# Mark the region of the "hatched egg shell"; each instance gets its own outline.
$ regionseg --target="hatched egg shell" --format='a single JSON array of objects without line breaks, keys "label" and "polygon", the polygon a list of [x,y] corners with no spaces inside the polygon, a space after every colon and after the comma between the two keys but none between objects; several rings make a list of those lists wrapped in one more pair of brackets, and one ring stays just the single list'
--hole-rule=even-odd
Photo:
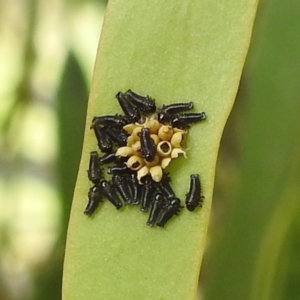
[{"label": "hatched egg shell", "polygon": [[159,129],[158,131],[158,135],[161,140],[163,141],[167,141],[171,140],[171,139],[173,135],[173,130],[171,126],[167,125],[162,125]]},{"label": "hatched egg shell", "polygon": [[157,154],[152,162],[148,162],[147,160],[144,160],[146,165],[149,167],[152,167],[159,164],[159,162],[160,158]]},{"label": "hatched egg shell", "polygon": [[140,170],[138,170],[137,174],[137,178],[139,183],[142,184],[141,182],[141,178],[142,178],[148,174],[149,172],[149,168],[147,166],[143,166]]},{"label": "hatched egg shell", "polygon": [[165,158],[163,158],[161,162],[161,165],[162,169],[165,169],[170,163],[172,159],[173,158],[167,157]]},{"label": "hatched egg shell", "polygon": [[131,156],[125,164],[127,165],[127,167],[131,169],[136,171],[140,169],[145,165],[144,161],[141,157],[134,155],[135,156]]},{"label": "hatched egg shell", "polygon": [[182,132],[177,132],[175,133],[174,133],[172,137],[170,143],[171,141],[172,146],[176,148],[180,148],[182,146],[181,144],[184,138],[184,136]]},{"label": "hatched egg shell", "polygon": [[133,145],[134,144],[136,140],[135,139],[131,134],[127,139],[127,146],[129,146],[129,147]]},{"label": "hatched egg shell", "polygon": [[171,153],[171,158],[176,158],[181,154],[183,154],[185,158],[187,158],[186,153],[185,151],[180,148],[174,148]]},{"label": "hatched egg shell", "polygon": [[138,125],[131,123],[129,124],[128,124],[124,126],[123,127],[124,130],[131,134],[136,127],[138,127]]},{"label": "hatched egg shell", "polygon": [[160,122],[154,119],[150,119],[149,121],[144,124],[144,127],[149,128],[151,134],[157,134],[157,133],[159,129],[162,125],[163,124],[159,123]]},{"label": "hatched egg shell", "polygon": [[170,155],[172,151],[172,146],[170,142],[166,141],[162,141],[158,143],[157,148],[157,152],[159,156],[165,157],[170,156]]},{"label": "hatched egg shell", "polygon": [[162,171],[162,167],[160,166],[155,166],[150,168],[150,173],[153,180],[153,181],[158,182],[160,182],[162,178],[163,173]]},{"label": "hatched egg shell", "polygon": [[133,152],[138,153],[141,148],[141,144],[140,141],[135,141],[131,146],[131,147],[133,150]]},{"label": "hatched egg shell", "polygon": [[131,136],[132,136],[135,141],[140,140],[140,139],[139,135],[143,127],[139,126],[135,128],[134,129]]},{"label": "hatched egg shell", "polygon": [[126,157],[132,154],[133,154],[133,149],[131,147],[126,146],[122,147],[118,148],[118,149],[115,154],[117,156]]},{"label": "hatched egg shell", "polygon": [[156,146],[160,141],[160,140],[157,134],[150,134],[150,136],[153,140]]}]

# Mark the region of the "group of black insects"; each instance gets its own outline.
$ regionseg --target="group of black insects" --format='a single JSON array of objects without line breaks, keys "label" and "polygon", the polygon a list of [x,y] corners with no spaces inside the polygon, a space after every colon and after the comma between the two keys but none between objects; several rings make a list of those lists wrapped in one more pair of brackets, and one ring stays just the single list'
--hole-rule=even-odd
[{"label": "group of black insects", "polygon": [[[91,216],[95,211],[100,203],[106,198],[119,210],[124,205],[140,205],[141,212],[146,212],[150,210],[147,225],[152,226],[156,225],[162,227],[175,215],[178,215],[179,211],[183,207],[179,198],[177,198],[170,184],[171,180],[168,173],[163,170],[162,179],[158,182],[154,181],[149,174],[141,178],[139,183],[137,176],[137,172],[127,167],[126,163],[128,157],[116,156],[117,149],[127,145],[127,140],[130,134],[122,128],[126,125],[137,122],[142,124],[142,120],[149,116],[156,118],[160,123],[169,125],[173,128],[177,128],[185,130],[193,123],[199,122],[206,119],[205,113],[183,113],[193,109],[193,102],[177,103],[163,106],[156,111],[155,100],[147,96],[141,96],[129,90],[124,93],[120,92],[116,95],[118,102],[125,115],[113,115],[97,116],[93,118],[90,128],[94,130],[95,136],[97,140],[99,149],[104,155],[100,157],[97,151],[91,151],[90,156],[88,174],[88,178],[94,185],[89,189],[88,196],[88,201],[84,214]],[[186,208],[190,211],[202,206],[202,200],[200,179],[198,174],[192,174],[190,177],[190,188],[186,195]],[[139,135],[141,147],[140,152],[141,157],[150,163],[156,154],[156,148],[153,139],[151,138],[148,130],[144,128]],[[108,165],[106,174],[112,175],[111,180],[105,180],[104,169],[104,165]]]}]

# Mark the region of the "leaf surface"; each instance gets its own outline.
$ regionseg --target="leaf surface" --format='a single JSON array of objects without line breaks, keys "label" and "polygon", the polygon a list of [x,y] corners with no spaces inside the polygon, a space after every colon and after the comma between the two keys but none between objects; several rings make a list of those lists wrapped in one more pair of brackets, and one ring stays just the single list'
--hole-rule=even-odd
[{"label": "leaf surface", "polygon": [[[213,2],[208,0],[172,1],[133,1],[112,0],[108,5],[95,67],[89,103],[83,151],[70,219],[65,262],[63,300],[100,299],[112,300],[119,299],[149,299],[172,300],[195,299],[197,291],[199,273],[209,219],[217,154],[221,135],[226,121],[234,101],[250,39],[251,31],[257,5],[257,1],[234,0]],[[169,169],[172,179],[172,185],[178,197],[183,200],[189,187],[189,176],[193,173],[200,173],[205,201],[203,208],[191,213],[184,208],[179,216],[172,219],[165,228],[151,228],[145,225],[148,216],[140,212],[137,207],[125,207],[119,212],[108,202],[103,203],[91,219],[82,214],[86,203],[88,190],[91,185],[88,181],[86,172],[90,151],[97,149],[97,144],[93,132],[88,129],[94,115],[122,113],[114,97],[118,91],[125,91],[129,88],[140,94],[148,94],[156,99],[157,106],[178,102],[194,101],[195,111],[206,111],[207,121],[193,126],[189,132],[187,160],[182,157],[173,162]]]}]

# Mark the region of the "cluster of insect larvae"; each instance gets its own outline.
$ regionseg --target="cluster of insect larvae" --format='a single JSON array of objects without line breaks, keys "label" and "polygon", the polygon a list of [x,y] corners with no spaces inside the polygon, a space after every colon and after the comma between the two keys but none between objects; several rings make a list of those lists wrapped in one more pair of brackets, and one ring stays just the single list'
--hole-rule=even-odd
[{"label": "cluster of insect larvae", "polygon": [[[155,100],[147,96],[141,96],[129,90],[125,93],[119,92],[116,97],[124,115],[108,115],[94,117],[90,128],[94,130],[99,149],[104,155],[100,157],[97,151],[91,151],[87,178],[94,184],[88,192],[88,203],[84,212],[88,216],[92,215],[104,198],[108,199],[118,210],[124,205],[139,205],[142,212],[149,212],[147,225],[152,226],[156,225],[163,227],[173,216],[178,214],[181,208],[181,201],[175,194],[170,184],[171,179],[165,170],[171,161],[182,155],[186,156],[183,148],[188,130],[191,124],[205,120],[206,116],[204,112],[198,113],[185,113],[193,109],[193,102],[164,105],[160,108],[156,108]],[[201,186],[198,174],[191,174],[190,179],[190,188],[186,195],[186,208],[190,211],[202,206]],[[104,179],[110,176],[111,180]],[[106,165],[106,175],[104,170]]]}]

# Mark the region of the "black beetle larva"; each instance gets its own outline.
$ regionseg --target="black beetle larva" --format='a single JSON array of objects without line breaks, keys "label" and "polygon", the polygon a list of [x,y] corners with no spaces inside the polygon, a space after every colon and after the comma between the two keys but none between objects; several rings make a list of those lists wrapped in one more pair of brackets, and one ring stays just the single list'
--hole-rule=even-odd
[{"label": "black beetle larva", "polygon": [[204,112],[200,113],[196,113],[182,114],[174,115],[171,120],[171,125],[174,127],[182,128],[186,128],[189,127],[190,124],[195,123],[202,121],[206,119],[206,116]]},{"label": "black beetle larva", "polygon": [[175,198],[175,194],[170,184],[171,178],[170,180],[169,173],[164,172],[163,175],[162,180],[156,184],[159,190],[167,200],[171,200],[171,199]]},{"label": "black beetle larva", "polygon": [[174,198],[167,204],[162,208],[156,222],[157,226],[162,227],[164,227],[167,222],[175,215],[178,215],[179,212],[182,207],[180,204],[180,199],[176,198]]},{"label": "black beetle larva", "polygon": [[161,193],[156,193],[154,196],[154,201],[153,199],[152,205],[150,211],[148,220],[146,224],[151,227],[154,226],[159,215],[161,210],[165,203],[165,201]]},{"label": "black beetle larva", "polygon": [[102,176],[102,171],[100,167],[99,161],[99,157],[97,151],[91,151],[90,154],[89,169],[87,171],[89,180],[93,182],[95,184],[99,183],[100,180]]},{"label": "black beetle larva", "polygon": [[101,188],[97,185],[93,185],[95,186],[91,187],[88,193],[88,203],[85,209],[84,214],[90,216],[92,215],[97,208],[102,199],[102,197]]},{"label": "black beetle larva", "polygon": [[132,190],[132,203],[130,204],[136,205],[140,204],[143,196],[143,190],[142,185],[139,184],[138,181],[136,173],[132,173],[128,179],[129,182],[130,180],[129,185],[131,186]]},{"label": "black beetle larva", "polygon": [[114,174],[112,177],[112,182],[114,187],[119,193],[123,200],[124,200],[125,204],[129,204],[132,202],[130,188],[126,180],[126,177],[122,175],[118,174]]},{"label": "black beetle larva", "polygon": [[105,129],[104,128],[97,125],[93,127],[97,141],[98,141],[98,146],[102,153],[103,152],[108,153],[112,152],[113,145],[111,140],[105,131]]},{"label": "black beetle larva", "polygon": [[146,161],[151,162],[154,160],[156,153],[156,147],[154,141],[150,136],[150,132],[149,128],[142,128],[141,132],[140,133],[140,137],[141,149],[140,151],[142,156]]},{"label": "black beetle larva", "polygon": [[154,113],[156,109],[155,101],[148,96],[145,97],[137,94],[132,91],[130,89],[126,91],[125,94],[128,99],[135,104],[140,111],[140,112],[145,114]]},{"label": "black beetle larva", "polygon": [[139,112],[137,108],[134,106],[132,104],[126,97],[122,92],[118,92],[116,96],[117,99],[123,111],[128,118],[133,122],[137,122],[140,118],[141,117]]},{"label": "black beetle larva", "polygon": [[172,122],[172,117],[173,119],[174,115],[179,113],[193,109],[193,102],[188,102],[186,103],[176,103],[168,105],[163,105],[163,107],[159,110],[158,115],[158,120],[163,123],[168,123]]},{"label": "black beetle larva", "polygon": [[113,166],[107,168],[107,174],[112,175],[112,174],[123,173],[130,173],[131,171],[125,164],[122,164]]},{"label": "black beetle larva", "polygon": [[127,143],[127,139],[129,135],[125,130],[111,127],[104,127],[107,134],[111,139],[114,142],[119,146],[125,146]]},{"label": "black beetle larva", "polygon": [[106,115],[104,116],[95,116],[92,121],[90,128],[91,129],[96,125],[111,126],[115,126],[119,128],[124,126],[130,122],[127,117],[119,115]]},{"label": "black beetle larva", "polygon": [[103,165],[115,162],[117,159],[117,158],[115,154],[115,153],[108,153],[100,157],[99,158],[99,164],[102,165]]},{"label": "black beetle larva", "polygon": [[198,174],[193,174],[191,175],[190,176],[190,187],[189,191],[186,195],[186,199],[185,204],[186,202],[186,208],[190,211],[194,211],[195,208],[199,206],[201,207],[202,206],[201,203],[203,196],[201,196],[201,184],[200,179]]},{"label": "black beetle larva", "polygon": [[104,180],[100,182],[100,185],[103,196],[106,198],[119,210],[123,205],[117,194],[114,189],[111,183],[105,180]]},{"label": "black beetle larva", "polygon": [[184,103],[176,103],[167,105],[163,105],[161,109],[164,112],[170,114],[177,114],[181,112],[186,111],[193,109],[193,102],[188,102]]},{"label": "black beetle larva", "polygon": [[143,212],[147,212],[151,204],[153,196],[154,190],[154,183],[151,177],[152,176],[146,175],[148,176],[143,177],[143,197],[141,202],[141,206],[140,210]]}]

